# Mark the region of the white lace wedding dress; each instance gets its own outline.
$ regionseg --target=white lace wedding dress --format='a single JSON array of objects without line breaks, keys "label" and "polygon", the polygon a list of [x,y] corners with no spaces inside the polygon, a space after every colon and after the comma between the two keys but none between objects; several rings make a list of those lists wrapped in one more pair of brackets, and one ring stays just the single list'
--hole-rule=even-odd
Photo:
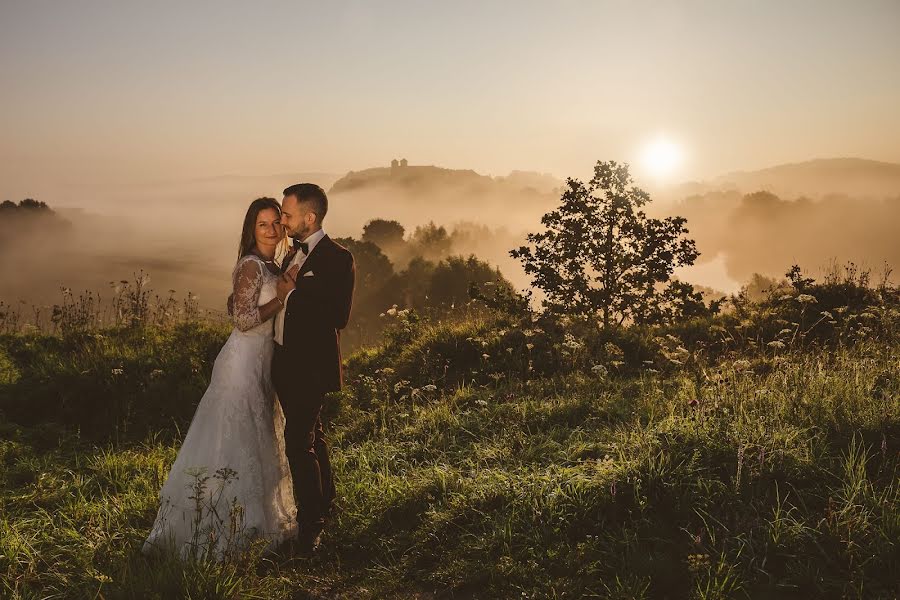
[{"label": "white lace wedding dress", "polygon": [[143,548],[145,554],[161,549],[177,552],[183,558],[191,556],[221,559],[241,552],[253,539],[266,538],[270,549],[297,533],[291,475],[284,449],[284,417],[272,386],[270,366],[274,348],[272,319],[261,322],[258,307],[275,297],[276,278],[255,255],[242,257],[234,269],[234,329],[215,361],[209,386],[201,399],[176,459],[160,494],[160,506],[155,522]]}]

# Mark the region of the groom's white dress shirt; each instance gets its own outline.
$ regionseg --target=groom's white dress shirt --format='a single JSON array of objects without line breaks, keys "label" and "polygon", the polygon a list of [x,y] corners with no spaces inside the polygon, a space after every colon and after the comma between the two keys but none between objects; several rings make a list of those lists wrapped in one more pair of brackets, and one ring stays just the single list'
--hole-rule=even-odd
[{"label": "groom's white dress shirt", "polygon": [[[308,246],[308,253],[306,254],[299,250],[295,254],[287,267],[286,271],[295,265],[302,267],[307,258],[312,252],[315,246],[325,235],[324,229],[320,229],[303,240]],[[276,343],[283,346],[283,335],[285,314],[285,310],[289,297],[296,290],[290,290],[285,299],[284,306],[277,314],[275,320],[275,333],[274,338]]]}]

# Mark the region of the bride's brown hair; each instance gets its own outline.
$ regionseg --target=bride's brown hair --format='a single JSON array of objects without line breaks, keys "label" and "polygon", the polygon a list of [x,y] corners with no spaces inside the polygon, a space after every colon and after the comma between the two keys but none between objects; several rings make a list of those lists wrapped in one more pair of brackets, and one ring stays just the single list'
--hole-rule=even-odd
[{"label": "bride's brown hair", "polygon": [[256,223],[259,212],[266,209],[274,209],[280,218],[281,212],[281,208],[277,201],[273,198],[267,197],[262,197],[253,201],[248,208],[243,224],[242,232],[239,247],[239,253],[238,260],[251,253],[252,250],[256,243],[255,232]]}]

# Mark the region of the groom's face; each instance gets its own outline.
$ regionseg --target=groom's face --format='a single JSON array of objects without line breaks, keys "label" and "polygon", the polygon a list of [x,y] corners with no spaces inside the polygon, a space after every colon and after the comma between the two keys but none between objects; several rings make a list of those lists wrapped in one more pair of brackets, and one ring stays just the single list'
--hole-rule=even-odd
[{"label": "groom's face", "polygon": [[287,235],[301,241],[313,233],[315,227],[316,217],[315,213],[311,211],[312,204],[308,202],[299,202],[295,196],[284,196],[282,203],[282,210],[281,223],[284,228]]}]

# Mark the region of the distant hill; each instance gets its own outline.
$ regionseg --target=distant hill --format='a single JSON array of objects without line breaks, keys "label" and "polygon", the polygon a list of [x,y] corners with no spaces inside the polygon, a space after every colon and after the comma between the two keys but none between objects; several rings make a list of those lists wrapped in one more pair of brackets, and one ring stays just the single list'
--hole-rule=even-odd
[{"label": "distant hill", "polygon": [[784,198],[792,198],[800,196],[819,197],[830,195],[840,195],[870,197],[900,196],[900,164],[875,161],[857,158],[829,158],[774,166],[763,170],[734,172],[717,178],[712,184],[719,189],[733,188],[745,193],[763,190],[772,192]]},{"label": "distant hill", "polygon": [[371,168],[360,171],[351,171],[333,183],[330,192],[342,193],[383,186],[408,190],[423,191],[447,187],[466,188],[475,191],[501,190],[505,192],[512,190],[523,190],[541,193],[550,193],[564,183],[549,174],[524,171],[513,171],[507,176],[493,177],[480,174],[471,169],[461,170],[444,168],[436,166],[399,166]]},{"label": "distant hill", "polygon": [[360,171],[351,171],[334,183],[328,193],[343,193],[381,187],[401,188],[411,191],[422,191],[450,186],[478,188],[489,185],[492,181],[491,177],[480,175],[472,170],[455,170],[432,166],[396,167],[371,168]]},{"label": "distant hill", "polygon": [[462,220],[473,220],[485,224],[510,226],[514,229],[523,223],[535,224],[542,214],[557,203],[562,182],[551,175],[515,170],[507,176],[493,177],[470,170],[449,169],[436,166],[397,166],[381,167],[349,172],[334,183],[328,194],[334,197],[336,205],[352,206],[360,226],[367,220],[374,217],[393,218],[408,224],[418,224],[430,221],[449,224]]}]

